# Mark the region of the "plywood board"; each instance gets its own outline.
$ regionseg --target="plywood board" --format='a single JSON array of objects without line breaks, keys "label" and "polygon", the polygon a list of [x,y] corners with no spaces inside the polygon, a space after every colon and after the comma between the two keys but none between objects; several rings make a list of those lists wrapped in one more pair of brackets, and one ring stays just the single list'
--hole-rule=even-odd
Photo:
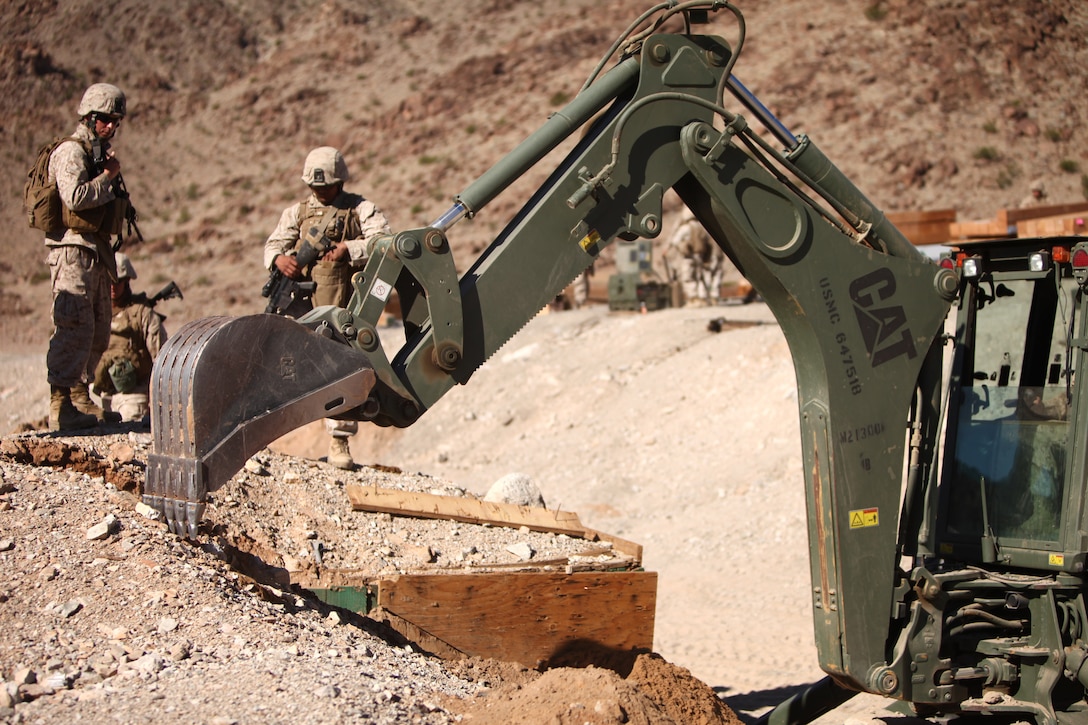
[{"label": "plywood board", "polygon": [[427,635],[468,656],[488,657],[536,668],[623,659],[633,653],[652,650],[656,599],[657,574],[649,572],[590,572],[570,574],[525,572],[452,575],[403,575],[377,581],[379,609],[417,627],[416,637]]}]

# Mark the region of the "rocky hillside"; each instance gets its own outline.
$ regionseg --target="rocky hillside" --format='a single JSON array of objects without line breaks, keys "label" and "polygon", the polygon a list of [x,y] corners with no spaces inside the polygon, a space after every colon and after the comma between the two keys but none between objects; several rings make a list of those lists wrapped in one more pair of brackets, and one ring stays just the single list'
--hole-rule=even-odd
[{"label": "rocky hillside", "polygon": [[[129,245],[149,288],[174,278],[186,289],[186,302],[168,309],[173,325],[211,313],[244,314],[262,309],[260,247],[283,207],[304,194],[298,178],[303,157],[313,146],[329,144],[342,148],[357,179],[353,186],[377,201],[398,229],[427,224],[447,209],[451,198],[573,96],[609,45],[643,8],[621,0],[567,0],[553,3],[471,0],[452,12],[439,1],[327,0],[181,0],[168,4],[121,0],[106,6],[81,0],[63,3],[11,2],[0,8],[5,37],[0,47],[0,87],[9,108],[0,126],[8,142],[0,153],[13,172],[0,183],[0,211],[9,224],[9,250],[0,262],[5,339],[39,346],[48,334],[48,293],[39,237],[19,216],[22,176],[40,145],[72,128],[78,98],[89,82],[112,81],[127,90],[131,110],[115,146],[141,219],[145,243]],[[963,218],[984,218],[1024,197],[1031,179],[1042,176],[1055,203],[1085,197],[1084,93],[1088,71],[1088,10],[1076,0],[1038,0],[996,5],[949,0],[813,3],[786,0],[774,3],[742,3],[748,31],[736,73],[794,132],[808,133],[885,211],[956,207]],[[452,230],[461,269],[489,241],[549,170],[546,162],[477,217]],[[709,30],[736,42],[737,25],[725,11],[714,14]]]}]

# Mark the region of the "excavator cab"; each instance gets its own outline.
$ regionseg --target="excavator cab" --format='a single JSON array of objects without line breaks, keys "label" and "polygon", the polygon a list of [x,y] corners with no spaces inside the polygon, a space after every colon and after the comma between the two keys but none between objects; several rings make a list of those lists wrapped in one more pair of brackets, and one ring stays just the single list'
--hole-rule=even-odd
[{"label": "excavator cab", "polygon": [[1073,442],[1085,440],[1083,414],[1079,416],[1075,372],[1082,353],[1084,294],[1071,263],[1075,247],[1078,259],[1088,260],[1077,238],[1010,240],[959,245],[945,261],[958,267],[963,283],[958,307],[940,490],[937,555],[976,564],[1074,572],[1082,572],[1088,547],[1083,536],[1083,493],[1085,476],[1083,454]]}]

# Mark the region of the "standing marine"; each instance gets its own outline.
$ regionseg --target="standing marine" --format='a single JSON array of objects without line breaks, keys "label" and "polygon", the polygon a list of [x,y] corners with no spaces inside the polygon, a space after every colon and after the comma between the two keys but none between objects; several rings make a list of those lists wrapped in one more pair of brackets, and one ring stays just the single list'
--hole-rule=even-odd
[{"label": "standing marine", "polygon": [[[264,249],[264,267],[270,271],[275,269],[293,280],[314,283],[312,294],[297,296],[283,313],[296,319],[316,306],[334,305],[345,308],[352,295],[351,276],[367,262],[367,245],[375,236],[392,234],[387,218],[374,203],[360,195],[346,191],[343,184],[351,178],[345,161],[338,149],[326,146],[313,149],[304,160],[302,180],[310,189],[309,197],[284,209],[276,227],[266,241]],[[325,419],[326,430],[332,436],[327,459],[330,464],[348,471],[354,467],[347,439],[358,431],[358,422],[332,419]],[[319,249],[320,255],[315,264],[301,267],[296,257],[304,242]]]},{"label": "standing marine", "polygon": [[675,282],[680,282],[684,302],[687,306],[716,304],[719,297],[719,289],[722,277],[724,254],[689,208],[683,207],[679,225],[669,240],[666,252],[666,258]]},{"label": "standing marine", "polygon": [[124,222],[126,198],[116,192],[121,164],[109,146],[126,114],[126,96],[116,85],[97,82],[87,88],[77,108],[79,122],[71,137],[56,146],[48,162],[49,178],[55,181],[61,204],[62,228],[45,234],[52,293],[52,330],[46,360],[50,396],[49,427],[53,430],[83,429],[120,418],[104,411],[88,395],[88,386],[109,339],[111,314],[110,283],[116,276],[114,253],[110,240]]}]

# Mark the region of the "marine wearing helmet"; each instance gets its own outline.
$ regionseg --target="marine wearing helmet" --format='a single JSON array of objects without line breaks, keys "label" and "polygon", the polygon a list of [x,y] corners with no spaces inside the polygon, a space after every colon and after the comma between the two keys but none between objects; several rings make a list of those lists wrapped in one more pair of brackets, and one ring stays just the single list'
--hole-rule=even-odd
[{"label": "marine wearing helmet", "polygon": [[[312,282],[312,292],[304,293],[301,289],[282,313],[290,317],[297,317],[317,306],[346,307],[353,293],[352,274],[366,265],[369,243],[378,236],[392,233],[384,215],[376,205],[361,195],[344,190],[344,183],[351,178],[344,157],[337,148],[322,146],[311,150],[305,157],[301,179],[311,191],[307,198],[284,209],[278,224],[266,241],[264,253],[264,267],[293,280]],[[327,461],[337,467],[350,470],[354,465],[347,439],[357,431],[357,422],[327,419],[325,427],[331,438]],[[297,256],[304,243],[321,252],[315,263],[300,264]]]},{"label": "marine wearing helmet", "polygon": [[121,164],[110,144],[127,112],[127,97],[117,86],[107,83],[95,83],[86,88],[76,110],[80,120],[72,134],[55,145],[48,161],[48,175],[55,183],[61,223],[45,233],[52,290],[52,329],[46,361],[47,377],[50,387],[49,427],[54,430],[75,430],[120,418],[97,404],[89,395],[88,385],[110,340],[110,283],[116,276],[111,237],[119,235],[129,207],[119,179]]},{"label": "marine wearing helmet", "polygon": [[124,118],[127,112],[127,103],[125,94],[117,86],[107,83],[95,83],[88,87],[84,93],[76,112],[82,120],[93,114],[104,116],[118,121]]}]

